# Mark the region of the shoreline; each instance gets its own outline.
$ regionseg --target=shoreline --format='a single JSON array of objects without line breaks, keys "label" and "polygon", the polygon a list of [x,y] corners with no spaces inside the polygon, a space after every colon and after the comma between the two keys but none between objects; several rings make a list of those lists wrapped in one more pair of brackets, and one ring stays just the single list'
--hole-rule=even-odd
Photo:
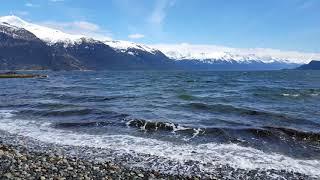
[{"label": "shoreline", "polygon": [[14,72],[12,73],[7,73],[1,74],[0,72],[0,79],[6,79],[21,78],[47,78],[48,76],[49,75],[37,74],[18,74]]},{"label": "shoreline", "polygon": [[[14,143],[7,143],[6,140],[5,132],[0,132],[0,179],[58,179],[56,180],[70,179],[143,179],[201,179],[200,178],[192,176],[187,177],[179,175],[174,175],[166,174],[155,171],[151,171],[140,168],[129,168],[110,161],[97,161],[86,159],[79,157],[73,157],[65,154],[63,149],[58,147],[54,147],[45,152],[34,150],[26,145],[22,144],[13,139]],[[8,136],[16,136],[11,134]]]},{"label": "shoreline", "polygon": [[[187,170],[181,167],[181,164],[173,164],[174,162],[167,162],[163,164],[165,169],[153,169],[153,163],[147,164],[139,163],[153,159],[152,155],[142,155],[137,156],[129,154],[118,155],[112,149],[84,146],[64,145],[40,141],[32,138],[11,133],[0,129],[0,179],[55,179],[59,180],[68,179],[142,179],[150,180],[157,179],[184,179],[188,180],[213,179],[279,179],[276,177],[281,177],[285,179],[307,179],[314,180],[318,178],[296,172],[272,169],[271,170],[255,169],[250,170],[240,169],[235,169],[226,165],[215,166],[212,172],[201,172],[197,161],[189,161],[186,163],[191,163],[195,169],[192,168]],[[178,166],[180,169],[174,169],[173,166]]]}]

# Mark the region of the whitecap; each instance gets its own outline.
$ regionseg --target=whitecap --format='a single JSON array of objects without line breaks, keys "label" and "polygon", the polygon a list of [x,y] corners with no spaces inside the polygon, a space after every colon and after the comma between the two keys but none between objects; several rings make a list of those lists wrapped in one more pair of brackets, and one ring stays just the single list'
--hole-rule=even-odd
[{"label": "whitecap", "polygon": [[0,119],[5,119],[10,118],[14,116],[14,112],[16,111],[12,110],[0,110]]}]

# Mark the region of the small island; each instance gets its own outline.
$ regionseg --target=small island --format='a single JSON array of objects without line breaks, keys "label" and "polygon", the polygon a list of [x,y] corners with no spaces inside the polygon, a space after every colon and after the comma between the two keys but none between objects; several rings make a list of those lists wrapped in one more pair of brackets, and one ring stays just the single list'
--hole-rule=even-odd
[{"label": "small island", "polygon": [[11,72],[0,73],[0,78],[45,78],[49,77],[47,75],[33,74],[21,74],[14,72],[13,72],[9,71]]}]

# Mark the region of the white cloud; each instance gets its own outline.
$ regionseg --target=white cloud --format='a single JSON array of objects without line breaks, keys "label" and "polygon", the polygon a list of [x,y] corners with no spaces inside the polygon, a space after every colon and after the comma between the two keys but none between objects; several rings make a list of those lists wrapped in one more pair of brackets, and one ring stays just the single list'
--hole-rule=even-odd
[{"label": "white cloud", "polygon": [[111,40],[111,33],[108,31],[102,28],[98,25],[90,22],[84,21],[63,22],[50,21],[45,22],[39,23],[45,26],[61,30],[61,31],[66,32],[72,34],[79,34],[97,39],[98,40]]},{"label": "white cloud", "polygon": [[25,3],[25,6],[28,7],[40,7],[40,5],[31,3],[29,2]]},{"label": "white cloud", "polygon": [[167,11],[169,7],[172,7],[175,3],[175,1],[173,0],[157,0],[154,8],[152,12],[150,17],[149,18],[149,22],[153,23],[151,24],[159,25],[159,26],[163,24],[163,22],[167,15]]},{"label": "white cloud", "polygon": [[215,59],[232,57],[233,59],[241,61],[246,59],[243,58],[247,58],[249,60],[262,60],[265,62],[272,62],[275,60],[285,60],[291,63],[297,63],[301,64],[310,62],[312,60],[320,59],[320,53],[311,53],[295,51],[286,51],[277,49],[265,48],[232,48],[223,46],[200,44],[193,44],[183,43],[179,44],[154,44],[149,46],[160,50],[169,57],[173,58],[182,59]]},{"label": "white cloud", "polygon": [[129,29],[128,27],[130,33],[140,32],[142,31],[147,34],[159,39],[164,38],[165,34],[166,34],[163,30],[163,26],[168,15],[169,9],[174,6],[177,0],[154,0],[147,3],[143,1],[121,0],[112,0],[113,4],[118,7],[121,12],[122,13],[128,16],[133,17],[134,21],[128,23]]},{"label": "white cloud", "polygon": [[139,33],[135,34],[131,34],[127,36],[131,39],[140,39],[146,37],[142,34],[137,34]]}]

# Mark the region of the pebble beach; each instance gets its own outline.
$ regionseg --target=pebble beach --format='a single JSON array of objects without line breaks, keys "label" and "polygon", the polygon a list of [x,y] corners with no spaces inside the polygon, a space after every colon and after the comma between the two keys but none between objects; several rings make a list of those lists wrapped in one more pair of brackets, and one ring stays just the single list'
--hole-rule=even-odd
[{"label": "pebble beach", "polygon": [[[15,140],[11,139],[14,135],[1,132],[0,141],[0,179],[15,179],[13,180],[22,179],[20,180],[29,179],[38,179],[42,180],[49,179],[57,180],[72,179],[127,179],[200,179],[196,177],[187,177],[165,174],[154,171],[145,171],[141,169],[131,169],[117,164],[113,162],[96,162],[77,157],[71,157],[64,154],[63,150],[56,147],[49,149],[45,152],[37,150],[28,149],[28,147],[24,145],[15,144],[24,140],[19,137],[15,137]],[[6,143],[10,141],[15,143]]]}]

